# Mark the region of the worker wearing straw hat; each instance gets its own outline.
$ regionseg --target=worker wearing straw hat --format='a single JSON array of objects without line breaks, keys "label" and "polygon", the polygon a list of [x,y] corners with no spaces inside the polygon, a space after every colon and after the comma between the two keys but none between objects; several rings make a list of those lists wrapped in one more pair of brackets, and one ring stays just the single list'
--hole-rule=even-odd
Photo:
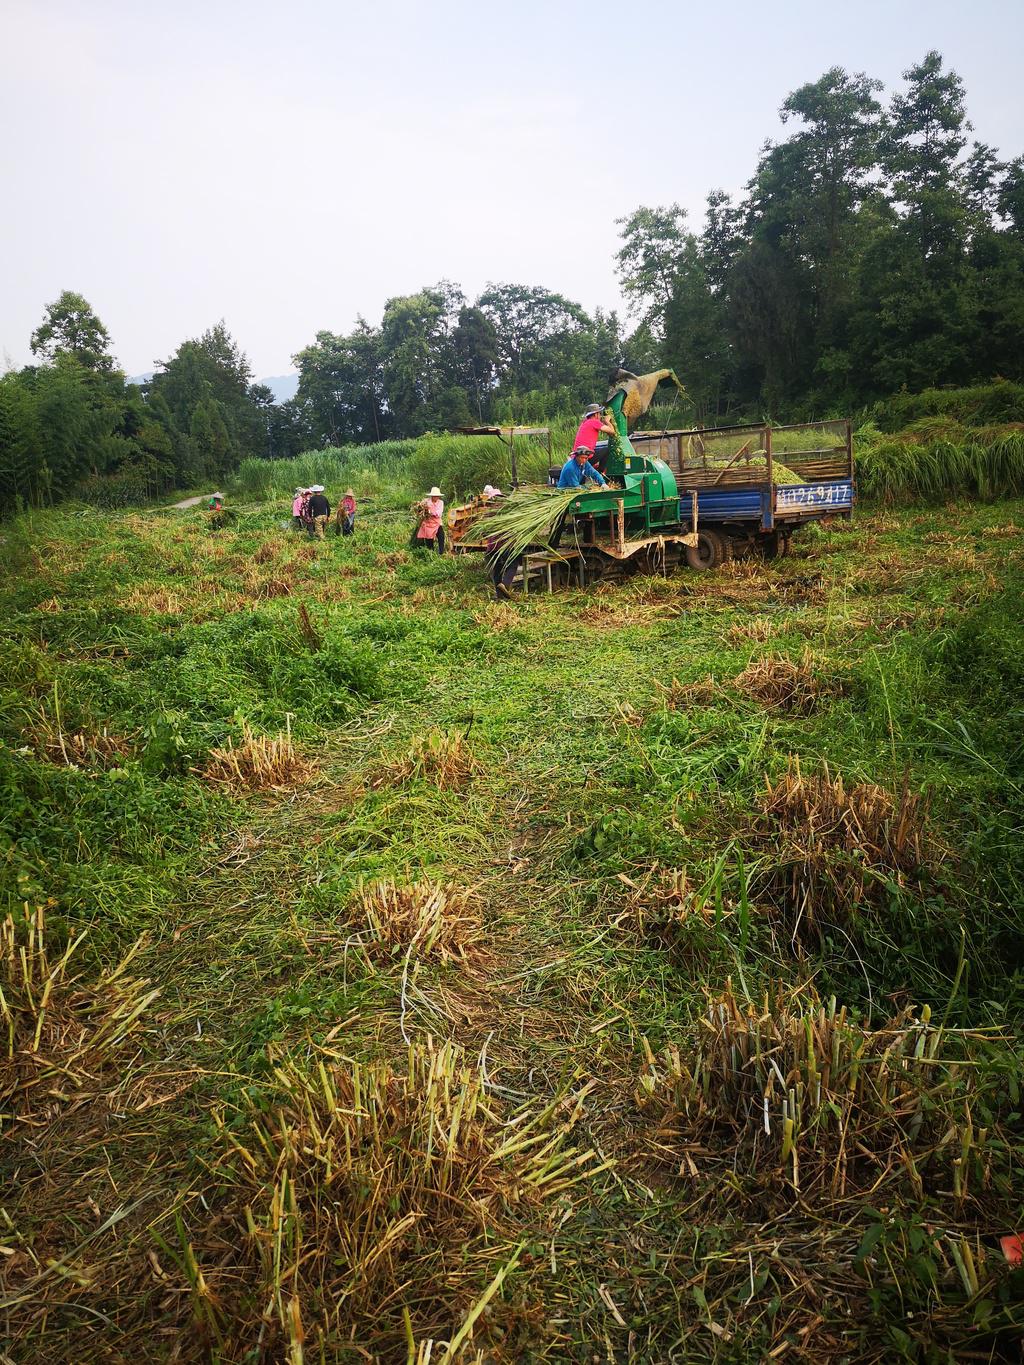
[{"label": "worker wearing straw hat", "polygon": [[426,497],[417,506],[417,513],[420,519],[414,538],[415,545],[419,548],[433,547],[439,555],[444,553],[445,539],[443,526],[444,504],[439,486],[434,485]]},{"label": "worker wearing straw hat", "polygon": [[348,536],[354,533],[356,502],[353,489],[348,487],[337,508],[335,522],[335,534]]}]

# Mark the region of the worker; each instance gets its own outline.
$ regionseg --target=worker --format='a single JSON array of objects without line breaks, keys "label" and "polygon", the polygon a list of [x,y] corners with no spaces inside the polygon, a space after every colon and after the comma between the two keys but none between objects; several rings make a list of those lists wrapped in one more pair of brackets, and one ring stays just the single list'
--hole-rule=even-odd
[{"label": "worker", "polygon": [[445,539],[443,526],[444,504],[439,487],[435,485],[430,490],[426,498],[417,505],[417,511],[420,518],[413,540],[417,548],[426,548],[431,545],[439,555],[444,553]]},{"label": "worker", "polygon": [[310,536],[314,535],[320,539],[324,538],[326,525],[330,515],[331,509],[323,485],[313,485],[310,491],[311,495],[308,504],[308,515],[310,523]]},{"label": "worker", "polygon": [[588,480],[601,485],[607,485],[605,477],[589,463],[589,450],[585,447],[578,447],[563,466],[556,486],[561,489],[579,488]]},{"label": "worker", "polygon": [[218,512],[222,510],[223,506],[223,495],[220,491],[210,494],[207,503],[208,510]]},{"label": "worker", "polygon": [[585,409],[573,443],[573,451],[583,448],[590,452],[590,459],[594,457],[599,436],[602,432],[608,435],[615,435],[615,428],[612,423],[602,418],[602,407],[597,404],[591,404]]},{"label": "worker", "polygon": [[297,487],[294,492],[292,505],[293,529],[300,532],[304,527],[305,502],[307,495],[307,490],[301,487]]},{"label": "worker", "polygon": [[482,491],[481,498],[486,501],[490,501],[495,498],[499,498],[503,496],[502,491],[498,488],[488,483],[484,487]]},{"label": "worker", "polygon": [[486,543],[486,561],[493,583],[495,600],[499,602],[511,600],[511,585],[524,557],[524,552],[509,549],[510,536],[488,536]]},{"label": "worker", "polygon": [[347,536],[354,534],[354,528],[356,509],[356,502],[352,488],[348,488],[338,506],[335,523],[335,533]]}]

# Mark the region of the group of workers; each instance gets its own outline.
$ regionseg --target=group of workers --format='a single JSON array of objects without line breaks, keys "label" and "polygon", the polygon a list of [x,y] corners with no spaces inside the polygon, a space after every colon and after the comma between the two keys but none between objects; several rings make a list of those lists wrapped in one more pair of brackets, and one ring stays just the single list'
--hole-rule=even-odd
[{"label": "group of workers", "polygon": [[[588,482],[606,485],[596,448],[601,435],[614,435],[616,429],[602,415],[602,405],[592,404],[585,409],[573,443],[572,453],[562,467],[557,482],[559,489],[579,488]],[[413,507],[417,523],[410,540],[411,548],[430,549],[441,555],[445,550],[445,507],[440,488],[436,485]],[[292,508],[294,529],[323,540],[333,511],[322,484],[295,488]],[[522,558],[521,554],[511,555],[498,541],[489,545],[489,564],[496,597],[505,600]],[[337,535],[352,535],[355,528],[356,502],[353,490],[348,488],[334,514],[334,528]],[[501,496],[500,490],[488,484],[481,495],[484,500],[491,501]]]},{"label": "group of workers", "polygon": [[[293,527],[296,531],[305,531],[308,536],[323,539],[330,519],[332,510],[323,485],[312,485],[306,488],[296,487],[292,507]],[[336,535],[350,535],[355,532],[356,502],[353,490],[349,487],[338,505],[334,515],[334,529]]]}]

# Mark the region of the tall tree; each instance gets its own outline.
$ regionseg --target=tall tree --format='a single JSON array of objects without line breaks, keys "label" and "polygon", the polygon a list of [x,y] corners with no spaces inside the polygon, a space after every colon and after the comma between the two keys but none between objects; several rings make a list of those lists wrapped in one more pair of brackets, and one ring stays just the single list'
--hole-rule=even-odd
[{"label": "tall tree", "polygon": [[686,228],[686,212],[676,202],[666,206],[640,207],[628,216],[617,219],[622,245],[616,255],[616,268],[622,291],[641,320],[655,336],[663,335],[665,314],[672,296],[675,279],[682,265],[688,244],[692,239]]},{"label": "tall tree", "polygon": [[31,351],[44,363],[53,362],[59,358],[70,359],[87,370],[104,374],[111,373],[116,367],[110,352],[110,335],[84,296],[65,289],[56,301],[48,305],[43,321],[31,336]]}]

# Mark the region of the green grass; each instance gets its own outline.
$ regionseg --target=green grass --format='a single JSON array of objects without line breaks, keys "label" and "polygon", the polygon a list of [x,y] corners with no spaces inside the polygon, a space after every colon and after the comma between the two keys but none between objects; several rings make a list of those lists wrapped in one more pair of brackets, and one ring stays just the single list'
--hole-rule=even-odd
[{"label": "green grass", "polygon": [[[287,530],[287,505],[260,499],[297,481],[297,468],[254,469],[234,525],[212,533],[202,513],[105,514],[69,506],[5,526],[0,637],[0,895],[23,942],[26,907],[44,906],[55,956],[85,928],[78,979],[49,1002],[37,1052],[0,1072],[4,1114],[15,1112],[21,1068],[46,1068],[52,1108],[0,1134],[18,1181],[2,1208],[6,1353],[13,1359],[295,1360],[300,1325],[306,1360],[404,1359],[475,1325],[467,1358],[756,1360],[788,1343],[781,1358],[935,1361],[1010,1352],[1021,1331],[1021,1283],[1001,1265],[994,1237],[1021,1225],[1018,1033],[1024,1006],[1023,502],[859,508],[852,525],[804,531],[791,558],[494,605],[481,562],[409,551],[405,492],[433,475],[403,450],[367,455],[317,453],[365,499],[356,537],[313,544]],[[651,1057],[696,1056],[709,997],[724,997],[746,1002],[806,985],[847,1007],[851,1037],[872,1037],[906,1006],[928,1007],[958,1076],[921,1090],[937,1116],[912,1133],[886,1108],[869,1107],[900,1163],[840,1195],[816,1183],[836,1153],[801,1135],[802,1199],[776,1147],[721,1109],[653,1112],[642,1092]],[[766,820],[766,793],[799,760],[801,772],[920,795],[928,846],[912,870],[834,843],[820,850],[820,875],[870,887],[856,904],[831,898],[817,937],[796,932],[780,871],[793,856],[786,831]],[[360,887],[382,880],[452,886],[478,908],[481,939],[464,961],[378,945],[360,912]],[[61,1030],[93,1016],[92,984],[142,937],[130,971],[161,989],[136,1031],[95,1066],[61,1074]],[[230,797],[200,775],[208,750],[251,729],[272,736],[287,724],[315,772],[301,789]],[[821,691],[803,714],[760,702],[733,684],[752,660],[807,652]],[[479,483],[487,442],[441,445],[430,456]],[[437,1105],[408,1046],[441,1049],[451,1085]],[[357,1258],[330,1225],[335,1207],[373,1227]],[[461,1094],[483,1097],[479,1135],[451,1128]],[[373,1069],[373,1099],[362,1116],[349,1088],[359,1068]],[[19,1014],[19,1038],[32,1038],[39,991]],[[806,1005],[799,1004],[798,1056],[807,1085]],[[508,1149],[534,1121],[538,1146]],[[934,1144],[955,1120],[957,1149]],[[368,1136],[371,1108],[391,1125]]]}]

